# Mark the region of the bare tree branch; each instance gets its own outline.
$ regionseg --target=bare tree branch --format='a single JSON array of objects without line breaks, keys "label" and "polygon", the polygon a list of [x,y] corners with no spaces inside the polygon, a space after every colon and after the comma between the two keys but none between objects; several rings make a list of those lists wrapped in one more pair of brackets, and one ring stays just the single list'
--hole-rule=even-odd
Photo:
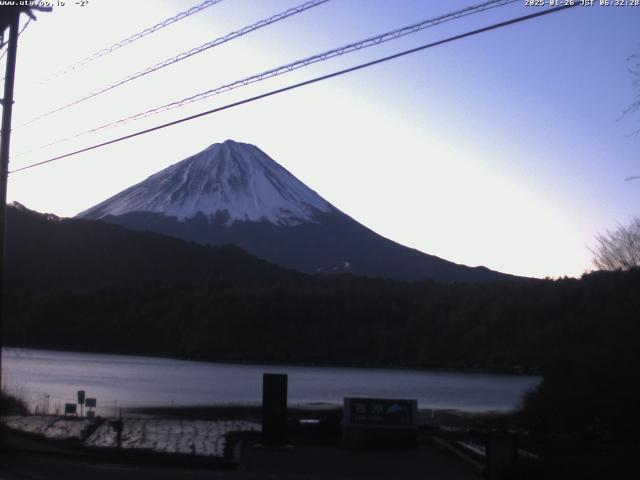
[{"label": "bare tree branch", "polygon": [[640,266],[640,217],[634,217],[629,225],[622,225],[614,230],[608,230],[603,234],[596,235],[596,244],[594,248],[590,249],[593,255],[593,263],[598,269],[605,270],[616,270],[620,269],[625,270]]}]

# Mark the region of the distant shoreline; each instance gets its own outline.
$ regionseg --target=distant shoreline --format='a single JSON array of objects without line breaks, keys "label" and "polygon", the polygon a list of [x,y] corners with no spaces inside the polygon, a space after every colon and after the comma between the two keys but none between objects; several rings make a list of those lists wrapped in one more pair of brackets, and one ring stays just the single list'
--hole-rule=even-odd
[{"label": "distant shoreline", "polygon": [[254,361],[240,361],[198,359],[157,355],[149,355],[133,353],[122,353],[99,351],[66,350],[53,348],[43,348],[2,345],[3,356],[6,350],[28,350],[46,352],[105,355],[161,359],[213,364],[249,366],[298,367],[311,367],[345,369],[408,371],[479,374],[500,375],[511,375],[537,377],[542,377],[542,372],[538,369],[515,366],[511,369],[497,368],[465,367],[433,366],[426,367],[422,366],[400,365],[379,365],[375,364],[365,365],[348,364],[325,362],[310,363],[300,362]]}]

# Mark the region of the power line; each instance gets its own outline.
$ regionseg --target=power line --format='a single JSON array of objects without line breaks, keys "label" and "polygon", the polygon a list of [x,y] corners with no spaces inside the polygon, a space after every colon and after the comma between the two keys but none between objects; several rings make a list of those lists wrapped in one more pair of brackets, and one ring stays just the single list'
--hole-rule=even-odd
[{"label": "power line", "polygon": [[195,95],[125,118],[114,123],[119,124],[128,121],[135,120],[176,108],[201,100],[253,83],[273,77],[322,61],[376,45],[405,36],[436,25],[493,8],[515,2],[520,0],[492,0],[479,5],[470,7],[389,32],[362,40],[281,66],[260,73]]},{"label": "power line", "polygon": [[331,0],[309,0],[309,1],[247,26],[182,53],[139,71],[84,96],[69,103],[54,109],[31,120],[21,126],[26,126],[51,115],[118,87],[129,82],[186,59],[194,55],[242,36],[254,31],[272,24],[330,1]]},{"label": "power line", "polygon": [[222,1],[223,0],[206,0],[200,4],[181,12],[139,32],[132,35],[112,45],[94,53],[76,62],[65,67],[48,79],[56,78],[87,64],[118,49],[130,44],[138,40],[159,30],[199,12]]},{"label": "power line", "polygon": [[[436,25],[513,3],[520,0],[491,0],[486,2],[403,27],[358,41],[274,68],[179,100],[133,115],[86,130],[71,136],[60,139],[43,145],[37,148],[45,148],[78,138],[82,136],[100,131],[109,127],[123,124],[173,109],[254,83],[302,68],[306,66],[376,45],[408,35]],[[33,149],[23,153],[35,151]]]},{"label": "power line", "polygon": [[189,116],[107,141],[87,147],[13,170],[8,173],[15,173],[73,156],[139,136],[222,111],[246,104],[292,90],[379,64],[427,49],[457,40],[525,21],[578,6],[579,2],[544,10],[498,23],[417,47],[338,71],[274,90]]}]

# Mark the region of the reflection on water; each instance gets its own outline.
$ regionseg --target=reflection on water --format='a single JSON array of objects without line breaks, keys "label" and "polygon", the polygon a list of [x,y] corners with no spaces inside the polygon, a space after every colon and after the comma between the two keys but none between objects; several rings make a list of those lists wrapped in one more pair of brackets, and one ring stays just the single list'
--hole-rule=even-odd
[{"label": "reflection on water", "polygon": [[66,402],[76,402],[76,390],[86,390],[87,396],[97,398],[98,414],[109,415],[118,407],[156,405],[256,404],[261,401],[261,384],[263,372],[289,374],[289,405],[323,402],[341,404],[344,396],[400,398],[416,398],[420,408],[443,408],[470,411],[506,411],[517,407],[523,393],[537,385],[541,378],[536,376],[466,373],[408,370],[291,366],[245,365],[197,362],[147,357],[5,348],[2,354],[2,382],[5,389],[29,401],[32,408],[39,404],[41,411],[46,402],[53,413],[58,407],[61,412]]}]

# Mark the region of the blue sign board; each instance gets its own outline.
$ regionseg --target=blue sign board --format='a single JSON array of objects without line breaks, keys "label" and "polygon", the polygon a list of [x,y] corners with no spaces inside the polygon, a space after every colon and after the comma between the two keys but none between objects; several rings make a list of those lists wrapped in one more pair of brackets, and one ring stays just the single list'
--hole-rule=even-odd
[{"label": "blue sign board", "polygon": [[363,425],[404,425],[409,426],[415,424],[415,401],[403,399],[404,400],[361,398],[349,398],[349,411],[350,423]]}]

